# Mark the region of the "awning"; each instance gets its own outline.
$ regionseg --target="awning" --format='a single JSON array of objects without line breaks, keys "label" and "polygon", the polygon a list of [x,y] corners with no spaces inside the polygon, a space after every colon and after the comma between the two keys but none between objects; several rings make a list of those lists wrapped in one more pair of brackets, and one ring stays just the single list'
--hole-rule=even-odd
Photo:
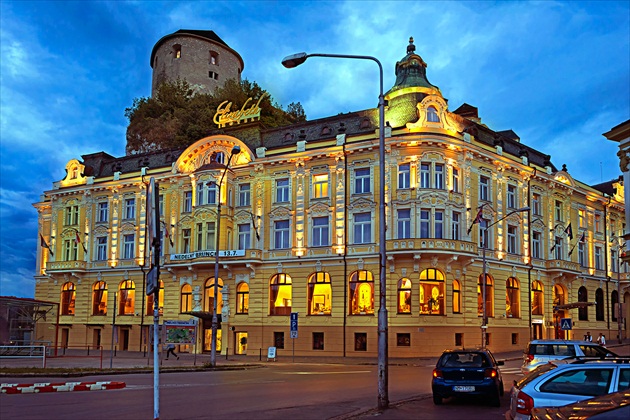
[{"label": "awning", "polygon": [[[188,311],[190,312],[185,312],[182,314],[187,314],[199,318],[203,320],[209,320],[211,321],[213,317],[213,312],[209,311]],[[221,314],[217,313],[218,322],[222,322]]]},{"label": "awning", "polygon": [[570,309],[581,308],[585,308],[589,306],[593,306],[597,304],[594,302],[575,302],[573,303],[567,304],[554,306],[554,311],[561,310]]}]

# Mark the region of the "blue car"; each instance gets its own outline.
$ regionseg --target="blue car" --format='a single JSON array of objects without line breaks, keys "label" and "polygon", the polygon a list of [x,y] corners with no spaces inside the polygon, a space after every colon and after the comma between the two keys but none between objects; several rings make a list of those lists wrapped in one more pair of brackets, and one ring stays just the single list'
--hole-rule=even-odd
[{"label": "blue car", "polygon": [[433,401],[436,405],[442,404],[444,398],[463,396],[484,396],[489,403],[496,407],[500,407],[500,397],[504,394],[503,382],[499,368],[504,363],[496,360],[488,349],[480,349],[472,350],[462,349],[460,350],[446,350],[439,359],[433,373],[432,383]]}]

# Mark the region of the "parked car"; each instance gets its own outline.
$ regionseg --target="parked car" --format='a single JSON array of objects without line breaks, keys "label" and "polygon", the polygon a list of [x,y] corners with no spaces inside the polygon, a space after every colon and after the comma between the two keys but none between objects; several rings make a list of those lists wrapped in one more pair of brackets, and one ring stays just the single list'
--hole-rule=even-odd
[{"label": "parked car", "polygon": [[438,405],[442,404],[444,398],[459,396],[485,396],[492,405],[500,407],[500,396],[504,394],[503,382],[499,368],[504,362],[497,361],[489,350],[485,349],[470,350],[466,349],[445,350],[433,370],[432,388],[434,404]]},{"label": "parked car", "polygon": [[615,357],[603,360],[599,359],[589,358],[558,360],[540,366],[520,380],[515,382],[510,394],[510,411],[505,414],[507,418],[523,420],[529,419],[533,409],[543,407],[558,407],[619,391],[630,390],[630,358]]},{"label": "parked car", "polygon": [[565,420],[576,419],[609,420],[625,420],[630,419],[630,390],[627,390],[601,396],[560,407],[549,408],[534,408],[530,417],[534,420]]},{"label": "parked car", "polygon": [[560,360],[575,357],[616,357],[617,355],[611,351],[595,343],[585,341],[573,340],[533,340],[527,346],[524,352],[521,370],[524,375],[530,372],[540,365],[555,360]]}]

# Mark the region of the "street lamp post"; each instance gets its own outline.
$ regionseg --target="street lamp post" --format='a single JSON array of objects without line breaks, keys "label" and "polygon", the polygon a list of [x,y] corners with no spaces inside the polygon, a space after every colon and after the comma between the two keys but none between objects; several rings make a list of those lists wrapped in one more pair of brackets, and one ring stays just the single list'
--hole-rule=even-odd
[{"label": "street lamp post", "polygon": [[312,57],[338,58],[349,59],[370,60],[375,62],[379,68],[379,78],[380,85],[378,102],[379,114],[379,180],[380,184],[379,195],[379,269],[380,273],[379,284],[380,293],[379,298],[378,325],[378,409],[387,408],[389,404],[388,397],[388,326],[386,302],[386,235],[385,192],[385,152],[384,129],[384,112],[385,102],[383,92],[383,69],[379,60],[371,56],[336,54],[325,54],[317,53],[309,54],[302,52],[285,57],[282,61],[283,66],[287,68],[294,68],[305,62],[307,58]]},{"label": "street lamp post", "polygon": [[530,207],[524,207],[511,211],[501,218],[490,224],[484,227],[480,225],[480,231],[482,243],[482,277],[483,275],[482,284],[482,314],[481,337],[481,347],[485,349],[486,348],[487,326],[488,320],[486,298],[487,275],[486,252],[487,246],[486,241],[488,229],[512,215],[516,213],[525,212],[530,210]]},{"label": "street lamp post", "polygon": [[221,186],[228,169],[233,156],[240,153],[240,147],[236,144],[232,149],[226,163],[217,187],[217,216],[216,231],[215,254],[215,272],[213,290],[214,294],[213,301],[213,305],[211,346],[211,366],[216,367],[216,349],[218,324],[217,305],[219,270],[219,258],[220,236],[221,206]]}]

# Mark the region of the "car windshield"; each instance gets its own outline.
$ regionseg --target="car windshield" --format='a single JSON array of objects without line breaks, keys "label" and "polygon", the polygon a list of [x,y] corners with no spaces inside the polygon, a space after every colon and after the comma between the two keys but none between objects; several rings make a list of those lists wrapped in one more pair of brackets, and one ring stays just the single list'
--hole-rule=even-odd
[{"label": "car windshield", "polygon": [[442,367],[471,368],[487,367],[490,366],[488,361],[486,357],[481,353],[473,352],[452,352],[454,353],[449,353],[442,356],[441,363]]},{"label": "car windshield", "polygon": [[547,363],[539,366],[531,372],[516,382],[516,388],[522,389],[526,385],[533,380],[546,373],[558,367],[552,363]]}]

